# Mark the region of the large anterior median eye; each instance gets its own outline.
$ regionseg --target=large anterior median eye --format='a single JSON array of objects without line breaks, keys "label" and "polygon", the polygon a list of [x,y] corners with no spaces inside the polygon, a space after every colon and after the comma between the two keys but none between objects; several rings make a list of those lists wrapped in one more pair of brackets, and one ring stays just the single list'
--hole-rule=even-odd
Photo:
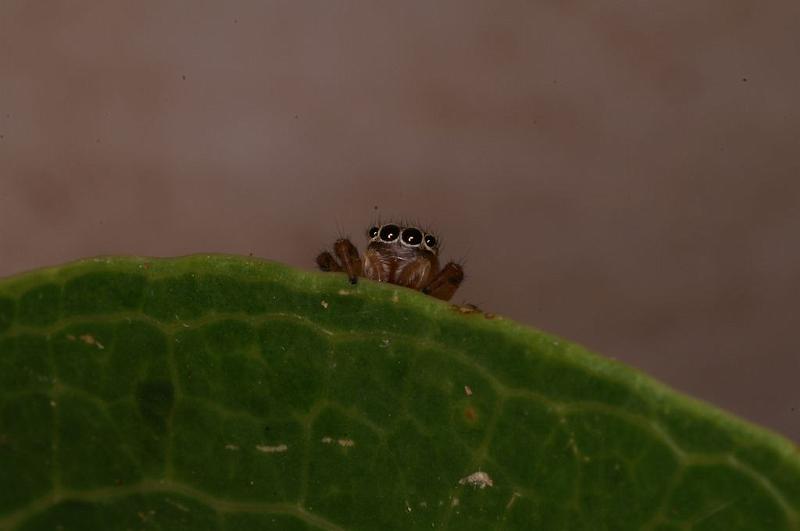
[{"label": "large anterior median eye", "polygon": [[422,241],[423,236],[421,231],[415,228],[407,228],[402,231],[401,239],[402,243],[408,246],[415,247],[419,246]]},{"label": "large anterior median eye", "polygon": [[395,241],[398,237],[400,233],[400,228],[396,225],[390,224],[388,225],[384,225],[380,230],[380,239],[385,242],[390,242]]}]

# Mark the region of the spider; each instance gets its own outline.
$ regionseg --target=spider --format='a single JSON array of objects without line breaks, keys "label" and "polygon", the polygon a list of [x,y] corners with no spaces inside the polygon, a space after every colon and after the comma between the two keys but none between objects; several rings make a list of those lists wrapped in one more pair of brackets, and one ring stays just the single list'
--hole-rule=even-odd
[{"label": "spider", "polygon": [[373,226],[367,232],[369,242],[362,260],[356,247],[347,238],[339,238],[333,245],[333,254],[326,251],[317,256],[316,263],[321,270],[327,272],[346,272],[352,285],[356,283],[358,277],[364,277],[372,280],[391,283],[417,290],[442,300],[449,300],[463,281],[464,276],[462,267],[454,262],[448,262],[443,268],[439,269],[438,252],[438,242],[436,237],[415,227],[403,227],[396,224],[387,224],[380,226]]}]

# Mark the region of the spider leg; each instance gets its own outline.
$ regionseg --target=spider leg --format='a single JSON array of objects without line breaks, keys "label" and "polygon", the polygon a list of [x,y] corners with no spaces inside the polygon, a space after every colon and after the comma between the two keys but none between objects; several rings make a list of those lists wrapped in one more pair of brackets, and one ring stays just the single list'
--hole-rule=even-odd
[{"label": "spider leg", "polygon": [[358,276],[363,276],[363,266],[357,249],[348,239],[342,238],[336,241],[334,245],[334,253],[341,263],[343,269],[347,274],[351,284],[356,284]]},{"label": "spider leg", "polygon": [[463,269],[460,265],[453,262],[449,262],[440,270],[422,290],[423,293],[427,294],[439,299],[447,301],[451,299],[455,292],[463,281],[464,277]]},{"label": "spider leg", "polygon": [[325,251],[321,253],[317,256],[316,261],[317,265],[321,271],[326,272],[341,272],[342,268],[330,252]]}]

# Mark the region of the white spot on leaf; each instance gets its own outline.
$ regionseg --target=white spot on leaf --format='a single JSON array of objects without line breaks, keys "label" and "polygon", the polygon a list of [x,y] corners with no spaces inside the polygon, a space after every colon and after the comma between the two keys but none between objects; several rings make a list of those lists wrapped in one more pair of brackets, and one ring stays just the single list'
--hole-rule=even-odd
[{"label": "white spot on leaf", "polygon": [[190,512],[190,510],[185,506],[177,502],[170,499],[171,498],[167,498],[164,500],[177,508],[182,511],[186,512]]},{"label": "white spot on leaf", "polygon": [[355,446],[355,442],[351,439],[346,439],[342,438],[338,439],[335,439],[329,436],[324,436],[321,440],[322,443],[327,444],[337,444],[342,447],[351,447]]},{"label": "white spot on leaf", "polygon": [[274,445],[276,446],[261,445],[257,445],[256,448],[259,451],[263,453],[282,453],[288,451],[288,446],[284,444]]},{"label": "white spot on leaf", "polygon": [[493,486],[493,481],[487,473],[482,471],[479,471],[474,473],[459,480],[459,484],[464,485],[469,485],[473,487],[482,489],[488,486],[490,487]]}]

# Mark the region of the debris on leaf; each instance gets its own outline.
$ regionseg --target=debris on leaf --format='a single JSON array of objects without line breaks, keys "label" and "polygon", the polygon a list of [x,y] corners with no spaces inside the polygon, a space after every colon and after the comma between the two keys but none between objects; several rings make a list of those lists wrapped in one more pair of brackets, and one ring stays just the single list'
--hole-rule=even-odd
[{"label": "debris on leaf", "polygon": [[284,444],[280,444],[275,446],[260,445],[256,445],[257,450],[263,453],[280,453],[288,451],[288,446]]},{"label": "debris on leaf", "polygon": [[470,475],[459,480],[459,484],[464,485],[466,484],[474,487],[482,489],[488,486],[490,487],[493,486],[493,481],[487,473],[482,471],[478,471]]},{"label": "debris on leaf", "polygon": [[517,498],[521,496],[518,492],[513,492],[511,497],[506,506],[506,510],[510,509],[513,505],[515,502]]},{"label": "debris on leaf", "polygon": [[342,447],[351,447],[355,446],[355,442],[351,439],[346,439],[342,438],[338,439],[334,439],[330,436],[326,436],[321,439],[321,443],[327,444],[331,444],[335,443]]},{"label": "debris on leaf", "polygon": [[102,350],[105,348],[100,342],[95,339],[95,337],[89,334],[84,334],[80,336],[79,335],[79,339],[88,345],[92,345],[97,347],[98,349]]}]

